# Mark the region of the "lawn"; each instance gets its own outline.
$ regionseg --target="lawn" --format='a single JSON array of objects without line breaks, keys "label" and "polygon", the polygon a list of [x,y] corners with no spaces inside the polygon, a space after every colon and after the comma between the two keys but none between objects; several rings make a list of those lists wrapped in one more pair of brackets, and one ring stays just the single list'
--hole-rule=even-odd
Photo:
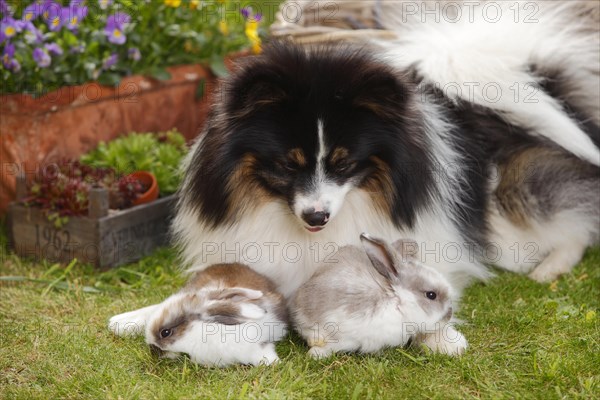
[{"label": "lawn", "polygon": [[0,236],[0,276],[27,276],[27,281],[0,281],[0,398],[21,399],[80,398],[137,399],[206,398],[217,399],[226,398],[401,398],[599,398],[600,391],[600,249],[591,249],[574,272],[551,284],[542,285],[513,274],[499,272],[496,278],[485,284],[475,284],[466,291],[459,316],[466,322],[461,329],[470,342],[470,349],[460,358],[422,353],[415,349],[391,349],[373,356],[339,355],[326,360],[314,361],[307,356],[306,347],[297,336],[291,335],[277,345],[282,362],[274,366],[253,368],[242,366],[225,369],[207,369],[191,363],[185,358],[175,360],[155,358],[141,339],[115,338],[105,326],[111,315],[160,301],[177,289],[184,279],[177,273],[176,255],[172,249],[163,249],[137,263],[100,274],[88,266],[72,262],[68,267],[22,260],[6,250],[6,235]]}]

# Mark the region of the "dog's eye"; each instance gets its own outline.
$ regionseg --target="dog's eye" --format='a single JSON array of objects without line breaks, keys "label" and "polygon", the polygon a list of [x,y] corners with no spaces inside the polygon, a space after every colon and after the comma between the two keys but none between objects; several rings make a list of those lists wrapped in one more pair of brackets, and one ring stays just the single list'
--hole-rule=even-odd
[{"label": "dog's eye", "polygon": [[436,292],[430,291],[426,291],[428,292],[425,292],[426,297],[431,300],[435,300],[437,297],[437,296]]},{"label": "dog's eye", "polygon": [[339,163],[335,165],[335,171],[339,173],[344,173],[350,171],[355,165],[355,163],[349,162],[339,162]]},{"label": "dog's eye", "polygon": [[160,335],[163,339],[168,337],[172,335],[172,329],[170,329],[166,328],[168,329],[163,329],[160,331]]},{"label": "dog's eye", "polygon": [[291,172],[296,172],[299,168],[298,164],[292,161],[283,161],[285,162],[281,162],[277,163],[277,164],[282,171]]}]

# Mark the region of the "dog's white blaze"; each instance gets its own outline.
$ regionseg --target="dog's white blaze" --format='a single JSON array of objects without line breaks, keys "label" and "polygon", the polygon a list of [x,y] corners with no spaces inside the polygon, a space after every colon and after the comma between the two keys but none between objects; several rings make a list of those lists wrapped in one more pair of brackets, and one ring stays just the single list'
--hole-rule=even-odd
[{"label": "dog's white blaze", "polygon": [[314,212],[326,212],[330,214],[329,220],[337,214],[341,207],[345,197],[352,187],[348,182],[342,186],[328,180],[325,173],[325,164],[328,151],[325,141],[325,137],[324,124],[322,119],[318,119],[317,123],[318,145],[316,157],[316,161],[315,173],[313,177],[311,191],[307,193],[298,193],[295,198],[294,205],[294,214],[299,218],[301,218],[303,211],[314,209]]},{"label": "dog's white blaze", "polygon": [[322,119],[317,119],[318,135],[318,148],[316,168],[315,181],[315,187],[318,187],[321,183],[325,182],[325,168],[324,164],[325,162],[325,158],[328,152],[326,147],[324,135],[324,128]]},{"label": "dog's white blaze", "polygon": [[325,160],[328,153],[325,142],[324,134],[324,127],[323,120],[319,118],[317,122],[318,148],[317,148],[315,173],[313,177],[312,187],[313,191],[305,195],[299,195],[296,203],[298,206],[296,211],[296,215],[300,216],[304,210],[313,208],[315,212],[328,212],[328,205],[325,199],[321,198],[326,185],[325,166]]}]

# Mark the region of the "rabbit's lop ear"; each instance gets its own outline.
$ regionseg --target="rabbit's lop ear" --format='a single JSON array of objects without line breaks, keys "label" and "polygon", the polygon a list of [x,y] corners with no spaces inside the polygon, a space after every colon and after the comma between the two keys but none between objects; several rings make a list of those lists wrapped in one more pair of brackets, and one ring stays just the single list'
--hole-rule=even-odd
[{"label": "rabbit's lop ear", "polygon": [[227,325],[235,325],[260,319],[266,314],[266,310],[259,306],[251,303],[242,303],[222,302],[224,303],[216,304],[208,309],[206,319],[209,321]]},{"label": "rabbit's lop ear", "polygon": [[239,287],[225,289],[216,293],[214,300],[219,300],[207,310],[207,320],[227,325],[233,325],[260,319],[266,314],[266,310],[259,306],[250,302],[250,301],[259,299],[264,296],[262,291]]},{"label": "rabbit's lop ear", "polygon": [[392,243],[392,246],[400,256],[400,261],[403,265],[419,259],[419,247],[416,241],[408,239],[399,239]]},{"label": "rabbit's lop ear", "polygon": [[398,274],[396,266],[396,257],[393,252],[383,240],[372,237],[366,233],[362,233],[360,238],[364,248],[374,268],[383,276],[388,279],[395,278]]},{"label": "rabbit's lop ear", "polygon": [[215,299],[220,300],[230,300],[236,302],[246,301],[251,300],[255,300],[263,297],[263,292],[259,290],[256,290],[240,287],[231,288],[225,289],[217,293]]}]

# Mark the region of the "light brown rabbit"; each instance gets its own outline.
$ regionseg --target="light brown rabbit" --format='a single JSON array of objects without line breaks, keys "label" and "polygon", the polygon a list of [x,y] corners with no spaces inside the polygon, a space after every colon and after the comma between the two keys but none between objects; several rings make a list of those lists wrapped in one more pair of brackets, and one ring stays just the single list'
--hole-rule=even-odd
[{"label": "light brown rabbit", "polygon": [[278,360],[274,343],[279,340],[286,334],[288,317],[284,298],[277,290],[270,280],[242,264],[217,264],[195,273],[184,287],[177,293],[168,298],[162,303],[112,317],[109,323],[110,328],[116,335],[139,334],[145,332],[146,342],[155,350],[168,356],[173,356],[181,353],[188,354],[192,361],[202,365],[223,367],[235,363],[255,365],[272,363]]}]

